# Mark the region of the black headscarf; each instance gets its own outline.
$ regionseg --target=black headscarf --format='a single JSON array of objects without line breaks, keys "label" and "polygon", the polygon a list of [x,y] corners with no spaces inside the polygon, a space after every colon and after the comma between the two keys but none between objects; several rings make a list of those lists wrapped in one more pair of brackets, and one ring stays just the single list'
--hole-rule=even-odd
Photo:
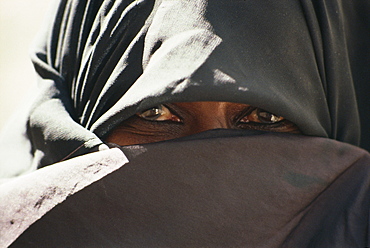
[{"label": "black headscarf", "polygon": [[[46,165],[91,151],[103,143],[102,139],[118,124],[139,111],[160,103],[191,101],[226,101],[250,104],[285,117],[297,125],[304,135],[326,137],[358,145],[360,136],[359,116],[355,93],[354,82],[364,89],[369,80],[367,73],[361,70],[370,60],[362,58],[368,50],[369,32],[363,32],[369,25],[369,18],[363,14],[364,9],[369,7],[368,1],[291,1],[277,2],[272,0],[262,1],[187,1],[143,0],[133,1],[93,0],[61,0],[54,10],[51,21],[40,36],[32,58],[37,72],[40,77],[40,92],[29,112],[22,144],[15,149],[10,145],[4,150],[11,158],[15,168],[14,174],[20,174],[32,164],[33,168]],[[26,158],[17,169],[17,158]]]},{"label": "black headscarf", "polygon": [[[230,247],[292,247],[369,246],[369,153],[348,143],[358,145],[360,133],[358,108],[356,102],[355,85],[362,97],[368,88],[369,42],[369,0],[276,1],[272,0],[247,1],[213,0],[163,1],[63,0],[55,7],[51,21],[39,41],[33,60],[40,79],[40,94],[30,109],[23,138],[13,139],[14,147],[8,139],[1,159],[12,158],[3,166],[11,168],[7,176],[18,174],[71,157],[75,158],[48,166],[0,185],[0,240],[15,247],[49,246],[56,247],[107,246],[142,247],[203,247],[207,246]],[[213,130],[183,139],[135,146],[129,146],[78,156],[88,152],[107,148],[102,141],[114,127],[137,112],[161,103],[184,101],[229,101],[249,104],[282,116],[297,124],[304,135],[268,133],[258,135],[238,130]],[[365,98],[360,98],[360,111],[366,110]]]}]

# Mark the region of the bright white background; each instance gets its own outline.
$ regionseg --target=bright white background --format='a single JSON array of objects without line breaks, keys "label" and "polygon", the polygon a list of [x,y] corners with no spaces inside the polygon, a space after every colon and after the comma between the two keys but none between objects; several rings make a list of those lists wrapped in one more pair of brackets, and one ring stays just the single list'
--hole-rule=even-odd
[{"label": "bright white background", "polygon": [[12,114],[23,105],[27,103],[25,100],[30,93],[31,89],[36,85],[36,78],[33,67],[29,58],[29,49],[31,44],[43,21],[51,2],[56,0],[0,0],[0,130]]}]

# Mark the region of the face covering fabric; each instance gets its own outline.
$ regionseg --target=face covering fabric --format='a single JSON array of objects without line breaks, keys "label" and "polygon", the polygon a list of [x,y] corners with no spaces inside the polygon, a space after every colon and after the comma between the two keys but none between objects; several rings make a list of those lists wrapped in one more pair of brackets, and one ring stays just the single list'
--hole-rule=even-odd
[{"label": "face covering fabric", "polygon": [[369,247],[368,225],[369,221],[370,157],[367,152],[354,146],[324,138],[288,134],[270,133],[246,135],[239,134],[226,136],[219,129],[209,133],[196,135],[193,139],[166,141],[157,143],[122,147],[89,154],[45,167],[11,182],[13,187],[0,186],[0,219],[3,224],[0,229],[0,240],[11,247],[344,247]]}]

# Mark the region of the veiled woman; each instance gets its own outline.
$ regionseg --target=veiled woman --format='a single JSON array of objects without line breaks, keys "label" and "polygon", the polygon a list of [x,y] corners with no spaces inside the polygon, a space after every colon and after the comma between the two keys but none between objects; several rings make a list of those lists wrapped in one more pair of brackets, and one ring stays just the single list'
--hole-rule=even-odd
[{"label": "veiled woman", "polygon": [[[122,1],[104,0],[96,1],[66,0],[56,4],[51,21],[42,34],[32,58],[40,80],[40,92],[24,120],[23,137],[10,139],[11,131],[3,137],[10,160],[4,164],[4,177],[23,175],[2,185],[7,206],[3,212],[5,241],[19,247],[47,245],[52,247],[111,246],[138,247],[317,247],[369,246],[369,154],[360,148],[360,114],[365,116],[368,100],[362,97],[369,81],[368,73],[362,69],[368,66],[369,17],[363,14],[370,7],[368,1],[243,1],[205,0],[187,1],[161,0]],[[366,117],[362,119],[365,139],[367,134]],[[22,129],[13,131],[22,135]]]}]

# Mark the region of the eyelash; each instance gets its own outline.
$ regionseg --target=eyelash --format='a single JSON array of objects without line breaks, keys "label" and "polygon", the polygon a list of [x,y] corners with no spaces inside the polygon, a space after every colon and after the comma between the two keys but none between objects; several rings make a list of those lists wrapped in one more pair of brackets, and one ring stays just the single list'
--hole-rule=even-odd
[{"label": "eyelash", "polygon": [[[171,108],[166,105],[162,105],[164,104],[156,106],[153,107],[143,111],[136,114],[136,118],[137,117],[152,124],[182,124],[183,122],[182,120],[176,112]],[[169,120],[159,120],[148,118],[141,116],[143,114],[148,111],[155,108],[159,107],[162,106],[166,108],[172,116],[173,117],[174,117],[178,120],[174,121],[176,120],[167,119]]]},{"label": "eyelash", "polygon": [[278,128],[277,129],[285,126],[286,121],[285,119],[283,120],[278,122],[272,123],[266,123],[250,122],[246,123],[240,122],[237,123],[237,127],[238,127],[242,129],[246,129],[247,127],[249,128],[253,128],[253,127],[259,130],[263,129],[270,130],[274,128]]},{"label": "eyelash", "polygon": [[[282,117],[256,107],[251,107],[236,117],[235,122],[239,125],[247,125],[262,126],[267,125],[271,127],[277,124],[278,125],[279,125],[286,120]],[[241,121],[245,118],[249,117],[253,119],[253,116],[250,116],[256,111],[255,115],[259,122],[255,121],[249,121],[247,118],[247,121]],[[267,115],[270,115],[270,121],[268,120],[263,120],[263,118],[267,119],[267,117],[263,117],[260,113],[267,113]],[[273,122],[272,118],[276,119],[280,119],[274,122]]]},{"label": "eyelash", "polygon": [[[263,110],[256,107],[250,107],[245,111],[235,118],[234,122],[237,126],[241,128],[246,127],[260,127],[258,128],[265,127],[272,128],[281,126],[286,120],[283,117],[275,115],[269,112]],[[137,114],[137,118],[138,117],[153,124],[182,124],[183,122],[179,116],[174,110],[169,107],[165,105],[159,105],[143,111]],[[159,115],[158,117],[155,116],[152,118],[148,116],[143,116],[145,113],[154,109],[158,109],[158,115],[161,110],[162,112],[164,107],[165,108],[163,116],[169,114],[171,119],[157,120],[163,115]],[[267,113],[268,117],[264,117],[266,118],[270,117],[271,121],[273,118],[281,119],[275,122],[271,122],[262,119],[261,113]],[[259,120],[259,122],[255,121],[249,121],[248,118],[246,122],[241,120],[249,117],[251,119],[255,118]],[[255,111],[257,111],[254,116],[249,116]]]}]

